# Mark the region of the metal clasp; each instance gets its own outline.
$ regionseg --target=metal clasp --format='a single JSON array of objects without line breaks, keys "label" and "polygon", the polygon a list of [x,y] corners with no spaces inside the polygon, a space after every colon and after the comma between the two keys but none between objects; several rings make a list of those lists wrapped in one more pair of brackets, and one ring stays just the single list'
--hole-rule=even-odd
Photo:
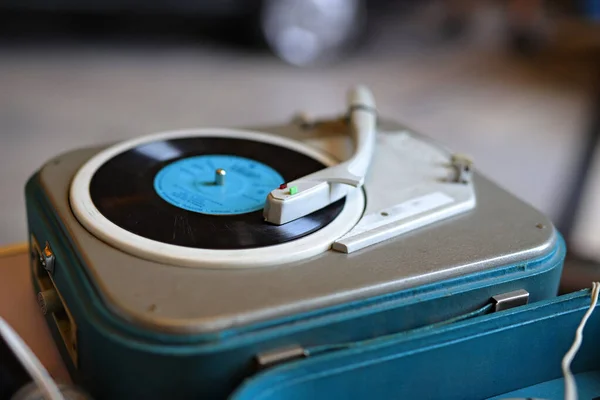
[{"label": "metal clasp", "polygon": [[497,295],[492,297],[492,301],[494,302],[494,312],[500,311],[524,305],[528,304],[529,296],[529,292],[523,289],[518,290],[514,291]]}]

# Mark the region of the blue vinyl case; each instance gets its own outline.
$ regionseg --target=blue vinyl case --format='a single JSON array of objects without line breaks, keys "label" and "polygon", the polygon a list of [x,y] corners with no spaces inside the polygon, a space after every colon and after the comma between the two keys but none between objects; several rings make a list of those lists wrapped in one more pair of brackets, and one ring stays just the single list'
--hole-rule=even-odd
[{"label": "blue vinyl case", "polygon": [[[579,292],[435,328],[423,328],[371,340],[346,344],[343,349],[275,368],[247,380],[231,398],[235,400],[305,399],[312,398],[382,398],[405,399],[487,399],[492,400],[526,398],[557,400],[564,399],[564,383],[561,370],[561,361],[574,340],[576,330],[584,314],[590,306],[590,290]],[[600,396],[600,349],[597,345],[597,339],[600,334],[600,315],[597,307],[584,329],[584,340],[572,366],[580,399],[592,399]]]},{"label": "blue vinyl case", "polygon": [[[350,254],[321,255],[294,266],[262,270],[215,272],[161,265],[126,254],[104,243],[78,224],[69,207],[68,192],[72,176],[98,149],[87,149],[66,153],[51,160],[27,183],[26,196],[31,243],[33,284],[40,297],[56,292],[61,303],[46,312],[47,322],[73,379],[98,399],[184,399],[233,398],[237,399],[308,398],[429,398],[460,399],[489,397],[557,378],[554,361],[564,351],[573,324],[587,300],[583,293],[555,301],[565,254],[565,243],[547,218],[476,173],[475,178],[481,208],[465,217],[458,217]],[[295,301],[303,307],[292,311],[278,303],[264,309],[277,315],[253,320],[208,314],[226,305],[214,303],[205,292],[181,289],[192,280],[222,282],[223,296],[249,289],[226,281],[269,284],[268,276],[284,285],[286,277],[315,267],[313,272],[289,284],[306,291],[310,301],[321,301],[315,293],[326,285],[339,287],[319,304]],[[495,313],[492,297],[518,290],[528,291],[530,306]],[[178,325],[168,325],[162,313],[196,312],[194,305],[207,310],[203,325],[179,316]],[[556,348],[549,352],[551,315],[566,321],[559,331]],[[367,287],[368,280],[386,273],[392,277]],[[260,290],[237,306],[262,299]],[[295,294],[274,292],[265,301]],[[228,325],[210,330],[217,322],[226,317]],[[129,303],[116,300],[120,292]],[[359,287],[354,293],[342,285]],[[415,268],[403,268],[410,259]],[[598,329],[598,317],[590,329]],[[430,269],[443,264],[443,271]],[[140,304],[141,313],[131,311]]]}]

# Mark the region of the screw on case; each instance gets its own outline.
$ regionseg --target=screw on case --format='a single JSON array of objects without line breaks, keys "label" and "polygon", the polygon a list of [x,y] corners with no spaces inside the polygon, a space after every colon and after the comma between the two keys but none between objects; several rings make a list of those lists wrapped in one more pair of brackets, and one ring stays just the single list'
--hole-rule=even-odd
[{"label": "screw on case", "polygon": [[466,156],[457,154],[452,156],[451,162],[451,166],[453,170],[453,175],[451,181],[465,184],[470,182],[472,178],[473,163],[471,159]]}]

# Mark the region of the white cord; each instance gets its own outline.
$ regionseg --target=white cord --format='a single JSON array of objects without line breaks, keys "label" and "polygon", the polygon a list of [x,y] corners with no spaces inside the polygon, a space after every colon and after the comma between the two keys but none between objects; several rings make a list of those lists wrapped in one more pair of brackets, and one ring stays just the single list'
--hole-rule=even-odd
[{"label": "white cord", "polygon": [[574,377],[570,369],[570,366],[579,349],[582,342],[583,331],[587,321],[593,312],[597,304],[600,290],[600,283],[594,282],[592,287],[591,298],[591,303],[589,308],[583,317],[576,331],[575,339],[571,347],[562,360],[562,371],[564,376],[565,386],[564,394],[565,400],[578,400],[576,384]]},{"label": "white cord", "polygon": [[52,379],[47,371],[30,349],[13,329],[6,323],[4,319],[0,317],[0,337],[4,339],[9,347],[14,353],[24,367],[42,392],[44,397],[43,398],[47,400],[65,400],[55,383]]}]

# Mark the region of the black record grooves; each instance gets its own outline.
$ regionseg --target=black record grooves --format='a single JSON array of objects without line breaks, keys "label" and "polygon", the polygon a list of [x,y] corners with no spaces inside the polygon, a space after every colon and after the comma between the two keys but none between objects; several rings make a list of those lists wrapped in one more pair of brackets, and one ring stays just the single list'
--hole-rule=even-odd
[{"label": "black record grooves", "polygon": [[90,183],[90,195],[95,206],[109,220],[120,227],[139,236],[173,245],[205,249],[249,249],[279,244],[303,237],[320,229],[334,220],[343,209],[345,198],[307,216],[280,226],[265,222],[261,210],[244,214],[232,215],[211,215],[192,212],[172,205],[161,198],[156,192],[153,185],[156,174],[167,164],[192,156],[218,154],[240,156],[264,163],[277,171],[288,182],[327,167],[320,162],[304,154],[282,147],[266,143],[242,139],[215,137],[194,137],[147,143],[121,153],[105,163],[96,171]]}]

